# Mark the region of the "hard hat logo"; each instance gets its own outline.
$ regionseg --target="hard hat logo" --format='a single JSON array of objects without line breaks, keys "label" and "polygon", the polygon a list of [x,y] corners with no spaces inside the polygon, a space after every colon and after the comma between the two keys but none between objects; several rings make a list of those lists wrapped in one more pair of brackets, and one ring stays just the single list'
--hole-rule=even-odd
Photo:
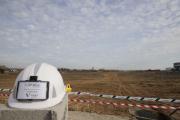
[{"label": "hard hat logo", "polygon": [[69,84],[67,84],[66,87],[66,92],[68,93],[72,91],[71,85]]},{"label": "hard hat logo", "polygon": [[41,63],[43,64],[33,64],[27,67],[19,74],[17,78],[14,86],[14,90],[9,97],[8,101],[8,105],[11,107],[16,108],[35,109],[39,109],[44,108],[51,107],[61,102],[63,99],[66,93],[66,91],[63,80],[61,76],[56,67],[53,66],[45,63]]}]

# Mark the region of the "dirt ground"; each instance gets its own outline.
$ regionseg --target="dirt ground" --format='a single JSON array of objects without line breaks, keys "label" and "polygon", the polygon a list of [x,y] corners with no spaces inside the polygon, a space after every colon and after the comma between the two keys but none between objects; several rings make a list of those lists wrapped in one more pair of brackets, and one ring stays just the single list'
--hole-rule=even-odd
[{"label": "dirt ground", "polygon": [[136,96],[155,97],[172,98],[176,98],[180,99],[180,73],[174,72],[166,72],[154,71],[156,72],[151,71],[131,72],[125,72],[121,71],[119,72],[62,72],[63,78],[64,78],[66,83],[70,83],[72,85],[73,91],[87,91],[95,93],[112,94],[117,95]]},{"label": "dirt ground", "polygon": [[[61,71],[61,73],[66,84],[69,83],[71,84],[73,91],[89,92],[94,93],[109,94],[118,95],[133,96],[152,97],[169,98],[173,98],[180,99],[180,72],[153,71]],[[102,114],[117,115],[125,116],[129,115],[128,112],[128,107],[127,109],[115,108],[112,106],[102,106],[86,104],[73,103],[69,103],[69,110],[77,111],[94,112]],[[0,74],[0,88],[12,88],[16,77],[18,73],[8,73],[4,74]],[[68,96],[71,98],[92,99],[108,101],[112,102],[115,100],[109,100],[101,98],[91,98],[84,96],[86,97]],[[1,97],[0,102],[6,102],[6,99]],[[175,115],[176,118],[180,119],[180,115]],[[119,101],[118,99],[118,102],[130,102],[128,101]],[[173,112],[169,110],[168,113]],[[167,112],[167,111],[163,111],[163,112]]]},{"label": "dirt ground", "polygon": [[[171,98],[175,98],[180,99],[180,72],[166,72],[154,71],[156,72],[150,71],[143,71],[125,72],[121,71],[117,72],[103,72],[99,71],[95,72],[77,71],[72,71],[68,72],[61,72],[62,75],[65,81],[65,83],[70,83],[73,89],[73,91],[88,91],[94,93],[111,94],[118,95],[135,96],[156,97]],[[8,73],[4,74],[0,74],[0,88],[12,88],[17,75],[17,73]]]}]

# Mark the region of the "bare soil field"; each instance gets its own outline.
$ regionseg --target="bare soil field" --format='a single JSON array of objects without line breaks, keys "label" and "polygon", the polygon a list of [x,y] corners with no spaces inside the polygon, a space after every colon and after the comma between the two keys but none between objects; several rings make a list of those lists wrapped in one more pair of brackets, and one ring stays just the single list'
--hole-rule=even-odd
[{"label": "bare soil field", "polygon": [[[65,83],[70,83],[73,89],[73,91],[88,91],[94,93],[114,94],[115,95],[138,96],[153,97],[174,98],[180,99],[180,73],[178,72],[160,72],[155,71],[155,72],[151,71],[131,72],[122,72],[124,71],[116,72],[103,72],[99,71],[97,72],[75,71],[72,71],[68,72],[61,72],[62,75],[65,81]],[[7,73],[5,74],[0,74],[0,88],[12,88],[15,80],[17,76],[17,73]]]},{"label": "bare soil field", "polygon": [[[66,84],[69,83],[71,84],[73,91],[76,91],[96,93],[107,94],[131,96],[153,97],[168,98],[173,98],[180,99],[180,72],[153,71],[61,71],[61,73],[63,77]],[[70,103],[69,105],[69,109],[74,111],[75,110],[83,111],[88,112],[93,112],[105,114],[109,114],[122,115],[126,116],[128,112],[128,109],[125,109],[115,108],[112,106],[101,106],[86,104],[74,103]],[[0,88],[12,88],[17,75],[17,73],[7,73],[3,74],[0,74]],[[116,100],[110,100],[103,98],[90,98],[87,96],[70,96],[70,98],[92,99],[110,101],[118,101]],[[0,103],[5,102],[4,98],[0,98]],[[178,117],[179,119],[179,114],[174,116],[177,118]],[[122,101],[125,102],[129,102],[127,101]],[[167,111],[170,112],[172,111]]]},{"label": "bare soil field", "polygon": [[155,71],[155,72],[151,71],[131,72],[126,72],[120,71],[122,72],[62,72],[63,78],[64,78],[66,83],[70,83],[72,85],[73,91],[87,91],[95,93],[113,94],[116,95],[137,96],[155,97],[172,98],[176,98],[180,99],[180,73],[176,72],[160,72]]}]

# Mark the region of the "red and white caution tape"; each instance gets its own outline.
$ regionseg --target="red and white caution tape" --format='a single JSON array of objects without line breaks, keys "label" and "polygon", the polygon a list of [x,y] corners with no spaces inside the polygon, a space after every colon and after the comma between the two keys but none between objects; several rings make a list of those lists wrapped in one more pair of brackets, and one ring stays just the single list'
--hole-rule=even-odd
[{"label": "red and white caution tape", "polygon": [[[180,109],[180,106],[174,106],[162,105],[158,106],[160,105],[154,105],[142,104],[136,103],[138,104],[134,103],[125,103],[119,102],[121,103],[117,102],[109,102],[94,100],[89,100],[85,99],[87,100],[81,99],[69,99],[69,102],[73,102],[84,103],[96,104],[105,105],[112,105],[116,107],[134,107],[143,108],[141,109],[146,108],[160,109],[169,110],[173,110]],[[0,97],[7,97],[11,94],[8,93],[0,93]]]},{"label": "red and white caution tape", "polygon": [[11,94],[8,93],[0,93],[0,97],[7,97]]},{"label": "red and white caution tape", "polygon": [[176,106],[160,105],[152,105],[142,104],[128,103],[124,103],[120,102],[122,103],[114,102],[109,102],[94,100],[89,100],[85,99],[87,100],[81,99],[69,99],[69,102],[82,103],[96,104],[105,105],[112,105],[116,107],[123,107],[121,108],[126,107],[126,108],[129,107],[137,107],[143,109],[147,108],[150,109],[150,108],[155,109],[160,109],[169,110],[173,110],[180,109],[179,105],[178,107]]}]

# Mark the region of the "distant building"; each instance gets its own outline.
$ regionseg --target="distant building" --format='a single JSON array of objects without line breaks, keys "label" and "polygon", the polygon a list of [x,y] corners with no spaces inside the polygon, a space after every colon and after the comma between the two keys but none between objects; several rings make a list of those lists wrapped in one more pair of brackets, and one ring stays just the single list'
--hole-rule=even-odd
[{"label": "distant building", "polygon": [[176,62],[175,64],[174,62],[174,67],[175,71],[180,71],[180,62]]},{"label": "distant building", "polygon": [[173,71],[175,69],[171,67],[169,67],[164,70],[169,71]]}]

